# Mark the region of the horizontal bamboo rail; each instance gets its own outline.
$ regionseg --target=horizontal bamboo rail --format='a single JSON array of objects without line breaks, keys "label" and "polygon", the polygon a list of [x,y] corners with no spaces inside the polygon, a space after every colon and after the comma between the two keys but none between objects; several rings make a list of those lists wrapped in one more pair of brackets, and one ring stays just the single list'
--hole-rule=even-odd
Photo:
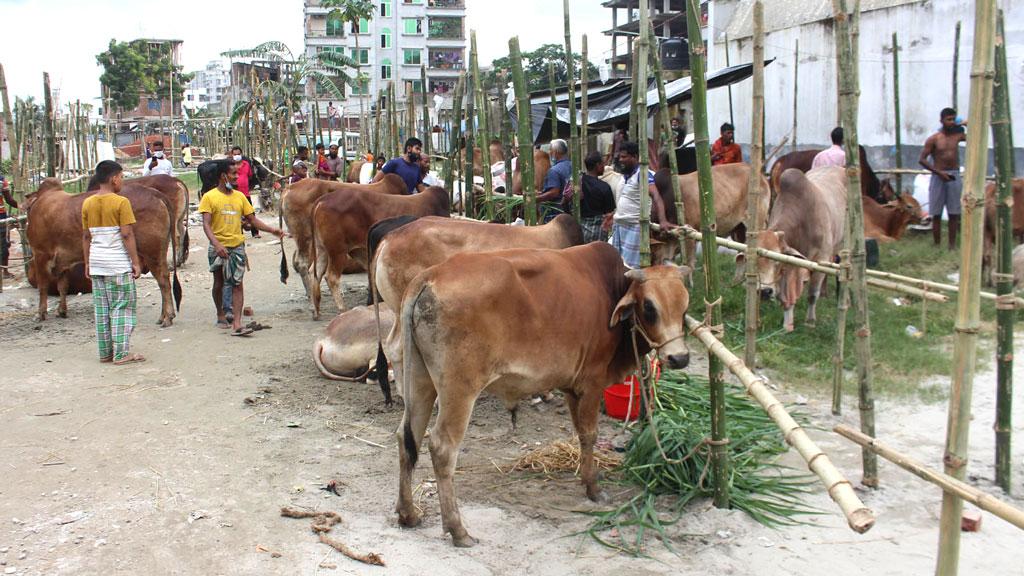
[{"label": "horizontal bamboo rail", "polygon": [[879,455],[924,480],[936,485],[946,492],[953,494],[1002,519],[1024,530],[1024,511],[970,485],[929,467],[882,444],[878,440],[840,423],[834,428],[835,432],[864,448]]},{"label": "horizontal bamboo rail", "polygon": [[[759,256],[784,263],[804,268],[831,276],[837,276],[841,273],[838,267],[830,263],[819,263],[758,247],[757,252]],[[867,283],[870,287],[903,293],[935,302],[944,303],[949,301],[948,296],[914,287],[875,278],[868,278]],[[747,245],[727,238],[717,237],[717,244],[741,252],[746,252]],[[677,235],[684,235],[695,240],[701,240],[701,234],[689,227],[683,226],[670,232]]]},{"label": "horizontal bamboo rail", "polygon": [[755,374],[715,336],[708,327],[687,314],[685,318],[687,327],[711,353],[718,357],[741,382],[749,395],[757,401],[781,430],[787,444],[793,446],[807,463],[810,470],[820,478],[830,496],[840,507],[851,529],[858,533],[866,533],[875,523],[874,514],[861,501],[853,489],[851,484],[835,467],[828,456],[814,442],[785,409],[769,390],[763,379]]}]

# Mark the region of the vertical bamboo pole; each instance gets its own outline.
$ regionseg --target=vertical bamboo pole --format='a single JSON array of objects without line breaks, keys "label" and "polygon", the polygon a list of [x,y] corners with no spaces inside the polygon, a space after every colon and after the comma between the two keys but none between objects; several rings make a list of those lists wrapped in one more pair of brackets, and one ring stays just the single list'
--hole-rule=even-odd
[{"label": "vertical bamboo pole", "polygon": [[473,77],[474,91],[477,102],[477,115],[479,128],[474,132],[479,147],[483,156],[481,163],[484,167],[483,171],[485,200],[484,208],[487,222],[494,221],[493,188],[492,174],[490,169],[489,146],[489,121],[487,112],[488,106],[488,99],[482,87],[481,76],[479,69],[478,55],[475,29],[471,33],[471,72]]},{"label": "vertical bamboo pole", "polygon": [[423,152],[429,156],[433,148],[432,135],[432,127],[430,121],[430,111],[428,103],[427,94],[428,91],[427,86],[426,65],[421,64],[421,89],[420,93],[421,101],[423,129]]},{"label": "vertical bamboo pole", "polygon": [[[793,107],[792,130],[792,141],[791,150],[796,151],[798,143],[798,106],[799,52],[799,38],[795,39],[794,58],[793,83]],[[763,103],[763,94],[762,101]],[[755,63],[756,66],[756,58]]]},{"label": "vertical bamboo pole", "polygon": [[[734,116],[733,101],[732,88],[730,83],[727,87],[728,93],[729,110],[730,124],[735,125]],[[724,33],[725,54],[726,68],[731,67],[730,57],[729,40],[728,33]]]},{"label": "vertical bamboo pole", "polygon": [[[897,169],[902,169],[902,138],[900,96],[899,73],[899,46],[896,32],[892,33],[893,65],[894,113],[894,124],[896,155],[896,165]],[[895,180],[897,196],[902,194],[902,175],[897,174]]]},{"label": "vertical bamboo pole", "polygon": [[550,120],[551,124],[550,129],[550,140],[555,140],[558,136],[558,129],[556,92],[556,88],[554,67],[552,63],[548,63],[548,82],[550,98]]},{"label": "vertical bamboo pole", "polygon": [[639,165],[637,175],[637,183],[640,202],[640,267],[647,267],[651,265],[650,237],[650,222],[651,200],[648,191],[647,179],[649,162],[649,150],[647,142],[647,121],[648,113],[647,100],[648,70],[651,36],[647,32],[650,25],[648,6],[648,2],[641,0],[639,14],[640,18],[637,57],[637,66],[634,70],[634,80],[640,87],[636,92],[634,107],[637,129],[636,136],[639,147]]},{"label": "vertical bamboo pole", "polygon": [[463,195],[463,206],[466,215],[472,218],[477,218],[476,201],[474,187],[474,169],[475,147],[474,140],[477,135],[479,128],[474,121],[476,109],[473,93],[473,83],[475,79],[470,75],[466,88],[469,93],[465,95],[465,110],[464,119],[466,128],[464,134],[465,147],[463,180],[464,184]]},{"label": "vertical bamboo pole", "polygon": [[[586,33],[582,37],[582,62],[580,74],[581,78],[581,115],[579,141],[580,141],[580,159],[582,163],[589,152],[588,133],[589,107],[588,87],[589,77],[588,42]],[[576,171],[582,170],[585,167],[581,166]]]},{"label": "vertical bamboo pole", "polygon": [[23,183],[21,177],[20,154],[19,143],[23,141],[21,134],[15,128],[10,106],[8,90],[3,65],[0,63],[0,99],[2,99],[3,113],[3,120],[8,139],[11,158],[12,190],[15,198],[20,204],[23,199]]},{"label": "vertical bamboo pole", "polygon": [[[373,154],[375,158],[382,156],[386,157],[386,151],[382,145],[381,134],[381,123],[382,112],[381,94],[383,93],[379,90],[377,101],[375,108],[373,126]],[[375,174],[376,169],[372,170]]]},{"label": "vertical bamboo pole", "polygon": [[513,37],[509,42],[510,54],[513,82],[517,105],[519,164],[524,202],[524,215],[527,225],[536,225],[536,193],[534,189],[534,170],[532,150],[531,107],[522,65],[522,60],[518,37]]},{"label": "vertical bamboo pole", "polygon": [[46,150],[46,169],[47,177],[56,177],[56,172],[55,143],[54,130],[54,119],[52,97],[50,86],[50,80],[48,72],[43,72],[45,114],[43,128]]},{"label": "vertical bamboo pole", "polygon": [[958,108],[957,104],[958,100],[958,71],[961,37],[961,21],[958,20],[955,26],[954,45],[952,79],[952,90],[951,105],[954,109]]},{"label": "vertical bamboo pole", "polygon": [[[975,20],[964,189],[962,199],[962,235],[959,292],[954,350],[954,366],[951,383],[945,454],[943,460],[945,473],[959,480],[964,480],[966,472],[973,378],[976,364],[977,343],[980,324],[980,291],[985,179],[987,164],[987,136],[992,108],[994,66],[994,39],[996,12],[994,0],[976,0],[975,5]],[[936,575],[951,576],[958,572],[962,507],[963,503],[960,497],[944,492],[940,520],[940,531]]]},{"label": "vertical bamboo pole", "polygon": [[638,116],[635,109],[638,96],[637,95],[640,90],[646,90],[646,83],[642,88],[636,73],[639,67],[638,58],[639,54],[638,45],[634,42],[636,49],[632,49],[632,65],[630,71],[632,75],[631,90],[629,127],[628,132],[630,140],[637,141],[638,128],[637,123]]},{"label": "vertical bamboo pole", "polygon": [[392,80],[388,85],[389,95],[388,101],[389,105],[390,135],[390,146],[392,150],[392,157],[397,157],[402,155],[404,151],[402,147],[400,139],[399,124],[397,109],[396,90],[395,84]]},{"label": "vertical bamboo pole", "polygon": [[413,84],[410,80],[405,83],[406,93],[406,132],[405,139],[416,136],[417,132],[415,128],[417,121],[417,116],[415,108],[415,99],[414,95]]},{"label": "vertical bamboo pole", "polygon": [[[582,188],[581,187],[582,155],[581,141],[577,132],[576,103],[576,87],[574,65],[574,61],[571,44],[571,36],[569,0],[563,0],[563,11],[566,65],[567,69],[567,83],[569,92],[568,107],[570,119],[569,146],[571,155],[573,196],[573,214],[578,221],[580,217]],[[584,61],[583,66],[587,66]]]},{"label": "vertical bamboo pole", "polygon": [[[705,74],[705,50],[702,42],[696,41],[689,44],[692,82],[692,97],[700,198],[705,294],[706,307],[705,322],[721,338],[723,330],[716,243],[716,218],[711,168],[707,110],[707,90]],[[724,386],[721,360],[712,355],[709,359],[710,396],[712,415],[711,448],[715,506],[721,508],[729,507],[729,462],[728,439],[724,401]],[[698,0],[687,0],[686,11],[689,38],[697,39],[701,37],[698,19],[699,5]]]},{"label": "vertical bamboo pole", "polygon": [[[1015,172],[1014,167],[1008,74],[1003,14],[1001,9],[998,14],[995,50],[995,79],[992,118],[993,141],[995,145],[995,162],[997,178],[997,223],[995,279],[997,295],[1004,300],[1012,297],[1013,287],[1012,253],[1013,247],[1013,226],[1011,208],[1013,198],[1011,180]],[[997,387],[995,432],[996,446],[995,460],[996,468],[996,483],[1008,494],[1011,488],[1011,445],[1012,419],[1014,311],[1012,305],[1006,305],[997,301]]]},{"label": "vertical bamboo pole", "polygon": [[461,126],[458,120],[461,116],[462,112],[462,94],[464,90],[465,76],[464,72],[459,75],[456,85],[456,89],[453,96],[453,103],[452,116],[449,129],[449,153],[445,164],[444,177],[445,186],[449,193],[450,206],[454,208],[454,191],[455,185],[453,177],[457,162],[459,151],[458,143],[461,136]]},{"label": "vertical bamboo pole", "polygon": [[[757,249],[761,218],[760,201],[764,192],[761,188],[763,169],[763,155],[762,138],[764,103],[764,13],[762,0],[755,0],[753,11],[753,81],[751,147],[750,157],[751,165],[748,189],[747,215],[748,229],[745,271],[746,291],[745,322],[745,348],[744,361],[748,368],[754,370],[756,363],[756,347],[759,313],[759,305],[758,258]],[[796,133],[796,118],[794,114],[794,142]]]},{"label": "vertical bamboo pole", "polygon": [[498,76],[498,92],[499,108],[501,112],[499,120],[500,124],[500,140],[502,144],[502,156],[505,173],[505,223],[511,223],[513,211],[511,207],[512,189],[511,148],[511,139],[512,133],[510,119],[506,105],[507,97],[506,91],[507,87],[507,72],[503,69]]},{"label": "vertical bamboo pole", "polygon": [[[650,60],[654,70],[655,82],[658,88],[659,106],[661,120],[661,141],[668,146],[668,158],[672,190],[677,212],[677,222],[681,225],[686,222],[678,174],[678,165],[674,147],[674,141],[671,129],[671,122],[663,78],[662,65],[658,51],[651,51]],[[685,245],[686,241],[683,235],[679,235],[678,240],[681,254],[685,254]],[[653,25],[647,31],[653,42],[654,35]]]}]

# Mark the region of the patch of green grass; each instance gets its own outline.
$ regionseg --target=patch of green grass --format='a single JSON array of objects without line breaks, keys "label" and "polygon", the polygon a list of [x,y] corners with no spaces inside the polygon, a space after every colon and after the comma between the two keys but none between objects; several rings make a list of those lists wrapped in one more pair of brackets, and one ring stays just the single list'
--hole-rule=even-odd
[{"label": "patch of green grass", "polygon": [[195,197],[195,193],[201,189],[201,184],[199,180],[197,172],[192,171],[178,174],[175,175],[185,183],[191,193],[189,197]]},{"label": "patch of green grass", "polygon": [[[927,302],[925,323],[922,319],[921,299],[889,291],[869,288],[869,316],[875,390],[881,395],[939,400],[945,392],[942,387],[922,387],[922,382],[932,376],[950,376],[952,365],[953,333],[956,315],[956,295],[951,294],[949,303]],[[777,301],[762,302],[758,349],[759,367],[768,368],[779,382],[809,391],[820,397],[831,394],[832,362],[836,338],[836,291],[834,279],[827,279],[827,296],[820,299],[817,306],[817,325],[809,328],[805,323],[807,304],[806,289],[794,311],[795,331],[788,334],[782,331],[782,307]],[[948,276],[959,269],[959,253],[933,247],[930,235],[909,234],[898,242],[880,245],[880,270],[913,277],[956,285]],[[732,259],[722,255],[719,260],[723,302],[723,315],[726,325],[725,342],[734,352],[744,348],[744,325],[745,291],[743,285],[731,286],[735,267]],[[982,349],[979,353],[979,362],[987,361],[986,342],[994,333],[994,305],[982,300]],[[847,315],[844,368],[852,372],[856,364],[852,303]],[[702,273],[695,273],[691,298],[692,314],[702,318],[704,289]],[[843,390],[849,395],[857,392],[855,379],[849,371]],[[911,338],[905,331],[909,324],[926,331],[920,338]],[[896,306],[893,299],[901,299],[903,305]]]}]

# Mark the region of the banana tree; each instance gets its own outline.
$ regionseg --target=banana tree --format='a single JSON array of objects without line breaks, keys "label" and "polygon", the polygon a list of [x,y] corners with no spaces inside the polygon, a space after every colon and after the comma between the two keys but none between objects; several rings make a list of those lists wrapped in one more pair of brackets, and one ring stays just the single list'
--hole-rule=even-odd
[{"label": "banana tree", "polygon": [[[371,0],[321,0],[321,7],[332,8],[328,14],[327,18],[350,23],[355,45],[355,61],[354,65],[359,89],[360,123],[364,116],[364,100],[368,93],[368,76],[361,73],[361,52],[359,43],[360,21],[372,19],[375,11],[375,3]],[[348,130],[344,126],[342,130]]]}]

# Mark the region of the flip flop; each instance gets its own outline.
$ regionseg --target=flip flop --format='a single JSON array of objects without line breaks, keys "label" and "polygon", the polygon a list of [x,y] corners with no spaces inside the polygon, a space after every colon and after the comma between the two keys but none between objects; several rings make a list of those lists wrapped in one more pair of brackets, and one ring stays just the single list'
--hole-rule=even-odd
[{"label": "flip flop", "polygon": [[109,357],[101,358],[100,361],[100,363],[109,363],[113,362],[113,357],[111,356]]},{"label": "flip flop", "polygon": [[244,327],[234,331],[229,334],[232,336],[246,337],[253,334],[253,329],[248,327]]},{"label": "flip flop", "polygon": [[244,326],[254,331],[257,331],[267,329],[271,329],[273,326],[262,324],[256,321],[253,321]]},{"label": "flip flop", "polygon": [[215,325],[219,328],[222,329],[228,329],[231,327],[231,323],[227,321],[220,321],[218,320]]},{"label": "flip flop", "polygon": [[115,365],[124,365],[134,363],[144,362],[146,360],[145,357],[140,354],[130,354],[118,360],[114,360],[113,363]]}]

